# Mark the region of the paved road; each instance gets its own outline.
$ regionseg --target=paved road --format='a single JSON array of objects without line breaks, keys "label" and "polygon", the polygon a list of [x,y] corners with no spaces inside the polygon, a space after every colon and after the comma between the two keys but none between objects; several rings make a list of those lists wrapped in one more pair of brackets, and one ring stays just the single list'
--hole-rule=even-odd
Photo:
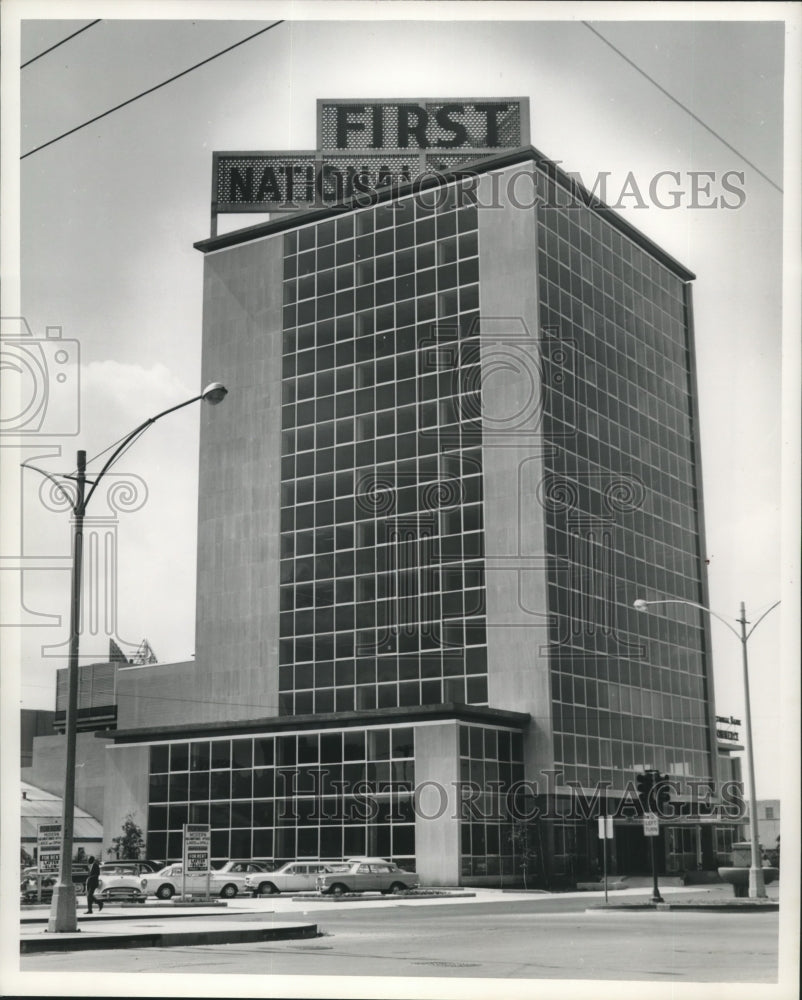
[{"label": "paved road", "polygon": [[22,972],[135,972],[330,976],[458,977],[534,979],[585,979],[675,982],[774,982],[777,974],[778,913],[632,912],[610,911],[585,914],[586,902],[579,900],[509,898],[501,902],[430,906],[401,904],[362,906],[333,905],[307,909],[308,918],[316,921],[324,935],[314,940],[276,943],[33,955],[22,958]]}]

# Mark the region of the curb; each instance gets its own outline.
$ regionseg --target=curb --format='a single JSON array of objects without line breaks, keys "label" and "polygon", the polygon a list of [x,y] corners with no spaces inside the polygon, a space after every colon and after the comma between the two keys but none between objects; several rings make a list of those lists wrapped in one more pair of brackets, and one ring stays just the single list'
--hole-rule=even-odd
[{"label": "curb", "polygon": [[279,927],[266,927],[227,929],[208,931],[198,930],[176,931],[146,931],[118,934],[88,935],[58,935],[24,938],[20,942],[20,954],[27,954],[47,952],[116,949],[139,947],[166,947],[211,944],[229,944],[316,937],[318,932],[317,924],[287,924]]},{"label": "curb", "polygon": [[423,894],[417,895],[413,893],[370,896],[358,894],[345,894],[341,896],[326,895],[297,895],[290,897],[293,901],[312,903],[326,903],[330,904],[346,902],[397,902],[421,900],[460,898],[475,898],[476,892],[447,892]]},{"label": "curb", "polygon": [[617,904],[600,904],[586,908],[584,912],[589,913],[604,911],[659,911],[678,910],[701,912],[753,912],[757,911],[770,912],[778,912],[780,908],[779,902],[770,901],[766,903],[739,904],[732,902],[688,903],[663,903]]},{"label": "curb", "polygon": [[[151,918],[161,921],[176,918],[215,918],[220,919],[250,916],[249,911],[209,912],[176,912],[160,912]],[[142,912],[141,908],[129,913],[104,913],[98,919],[105,921],[135,921],[151,917],[151,911]],[[47,924],[50,916],[21,916],[20,921],[21,925]],[[88,929],[97,922],[98,917],[88,921],[88,915],[81,915],[78,919],[78,923]],[[260,914],[275,912],[271,911],[253,911]]]}]

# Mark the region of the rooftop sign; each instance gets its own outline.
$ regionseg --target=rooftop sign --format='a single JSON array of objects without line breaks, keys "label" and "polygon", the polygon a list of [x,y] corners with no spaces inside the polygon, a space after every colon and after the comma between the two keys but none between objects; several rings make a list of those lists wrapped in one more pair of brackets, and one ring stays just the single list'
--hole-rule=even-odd
[{"label": "rooftop sign", "polygon": [[213,236],[218,213],[275,213],[331,205],[397,183],[410,183],[423,176],[456,167],[508,149],[529,144],[529,107],[527,98],[451,99],[318,100],[317,150],[213,153],[212,209]]},{"label": "rooftop sign", "polygon": [[318,123],[317,140],[319,149],[346,151],[363,150],[469,150],[479,154],[528,144],[528,99],[455,99],[425,99],[417,101],[359,100],[318,101]]}]

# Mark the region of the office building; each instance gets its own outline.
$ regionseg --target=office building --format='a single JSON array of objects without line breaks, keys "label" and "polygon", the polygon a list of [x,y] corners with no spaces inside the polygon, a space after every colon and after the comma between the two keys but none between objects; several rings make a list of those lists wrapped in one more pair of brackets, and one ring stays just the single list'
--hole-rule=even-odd
[{"label": "office building", "polygon": [[[636,597],[674,597],[706,604],[704,525],[693,352],[691,273],[531,148],[489,157],[418,186],[387,189],[376,199],[308,210],[205,240],[203,374],[229,387],[225,406],[201,417],[196,657],[192,663],[122,667],[117,671],[117,729],[109,734],[105,828],[115,829],[126,812],[139,812],[152,856],[177,856],[184,822],[210,823],[213,857],[324,858],[377,853],[413,865],[428,883],[512,884],[526,859],[547,883],[588,876],[598,863],[595,812],[616,810],[638,770],[653,768],[683,782],[718,777],[708,624],[702,615],[678,604],[664,614],[640,615],[631,607]],[[681,816],[659,835],[666,869],[687,867],[689,825],[699,862],[714,865],[715,837],[683,789]],[[645,870],[647,854],[641,822],[626,809],[616,817],[612,864],[620,871]],[[588,799],[590,819],[576,811]]]}]

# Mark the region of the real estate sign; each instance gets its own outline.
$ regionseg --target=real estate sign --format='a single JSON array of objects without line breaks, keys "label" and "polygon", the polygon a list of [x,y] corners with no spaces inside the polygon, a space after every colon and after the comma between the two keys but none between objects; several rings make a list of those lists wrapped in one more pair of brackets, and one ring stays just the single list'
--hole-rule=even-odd
[{"label": "real estate sign", "polygon": [[202,824],[184,824],[183,831],[183,861],[184,871],[188,873],[207,872],[210,866],[210,826]]},{"label": "real estate sign", "polygon": [[40,874],[49,873],[58,874],[60,866],[61,852],[62,826],[61,821],[38,825],[37,838],[37,848],[38,866]]}]

